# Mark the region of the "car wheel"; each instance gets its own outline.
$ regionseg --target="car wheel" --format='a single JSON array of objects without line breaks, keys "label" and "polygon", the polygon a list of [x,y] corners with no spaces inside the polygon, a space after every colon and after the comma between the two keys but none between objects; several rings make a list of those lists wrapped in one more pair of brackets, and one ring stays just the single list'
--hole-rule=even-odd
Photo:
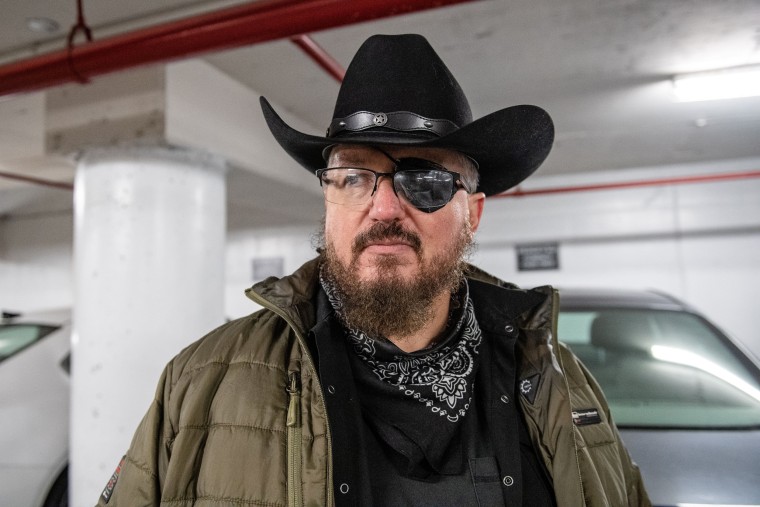
[{"label": "car wheel", "polygon": [[54,483],[42,507],[68,507],[68,466],[61,473]]}]

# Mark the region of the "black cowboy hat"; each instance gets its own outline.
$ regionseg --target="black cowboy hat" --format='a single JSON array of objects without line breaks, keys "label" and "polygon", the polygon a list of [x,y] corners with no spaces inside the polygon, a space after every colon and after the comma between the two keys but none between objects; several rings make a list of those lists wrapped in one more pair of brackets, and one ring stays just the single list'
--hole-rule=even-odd
[{"label": "black cowboy hat", "polygon": [[551,118],[543,109],[530,105],[511,106],[473,121],[469,104],[458,83],[425,38],[419,35],[375,35],[366,40],[360,48],[349,66],[339,92],[333,118],[324,137],[305,134],[291,128],[278,116],[265,98],[261,96],[261,104],[266,121],[275,138],[289,155],[312,173],[325,166],[324,152],[327,147],[340,143],[371,145],[400,145],[447,148],[463,153],[477,162],[480,176],[478,191],[493,195],[513,187],[533,173],[546,158],[552,146],[554,130]]}]

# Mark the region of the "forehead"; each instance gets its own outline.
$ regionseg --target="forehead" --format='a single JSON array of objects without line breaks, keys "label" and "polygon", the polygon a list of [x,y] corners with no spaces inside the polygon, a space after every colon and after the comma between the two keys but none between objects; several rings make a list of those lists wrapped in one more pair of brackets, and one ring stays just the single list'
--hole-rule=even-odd
[{"label": "forehead", "polygon": [[331,150],[328,162],[330,166],[349,165],[360,165],[367,166],[380,163],[384,165],[389,162],[388,158],[379,150],[380,149],[395,158],[407,158],[412,157],[426,159],[444,166],[452,170],[459,168],[461,155],[452,150],[440,148],[395,146],[387,145],[378,146],[378,150],[370,146],[350,145],[337,145]]}]

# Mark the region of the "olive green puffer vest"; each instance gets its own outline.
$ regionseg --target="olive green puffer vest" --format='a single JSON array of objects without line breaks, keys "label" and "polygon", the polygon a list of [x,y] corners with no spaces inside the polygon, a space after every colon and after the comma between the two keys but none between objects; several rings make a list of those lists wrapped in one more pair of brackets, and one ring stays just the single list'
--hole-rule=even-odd
[{"label": "olive green puffer vest", "polygon": [[[222,326],[180,352],[164,369],[154,400],[139,426],[123,462],[115,486],[106,489],[98,504],[120,507],[153,506],[321,506],[333,505],[330,429],[321,386],[305,340],[307,331],[315,324],[313,299],[318,283],[316,258],[287,278],[265,280],[248,291],[249,296],[265,309]],[[553,481],[559,507],[649,505],[637,467],[632,463],[613,424],[600,389],[576,358],[556,340],[557,295],[549,287],[537,289],[547,295],[546,301],[522,317],[520,346],[522,360],[518,380],[540,375],[533,400],[521,399],[529,431]],[[596,407],[603,420],[599,424],[575,426],[571,412]],[[472,267],[467,276],[505,286],[502,282]]]}]

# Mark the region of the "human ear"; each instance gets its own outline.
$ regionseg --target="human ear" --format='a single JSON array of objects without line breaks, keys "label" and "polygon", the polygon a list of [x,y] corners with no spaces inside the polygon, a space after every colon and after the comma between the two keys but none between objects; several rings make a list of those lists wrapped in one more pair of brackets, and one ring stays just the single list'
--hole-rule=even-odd
[{"label": "human ear", "polygon": [[479,225],[484,207],[485,199],[485,194],[481,192],[477,192],[472,194],[468,194],[469,221],[472,233],[476,231]]}]

